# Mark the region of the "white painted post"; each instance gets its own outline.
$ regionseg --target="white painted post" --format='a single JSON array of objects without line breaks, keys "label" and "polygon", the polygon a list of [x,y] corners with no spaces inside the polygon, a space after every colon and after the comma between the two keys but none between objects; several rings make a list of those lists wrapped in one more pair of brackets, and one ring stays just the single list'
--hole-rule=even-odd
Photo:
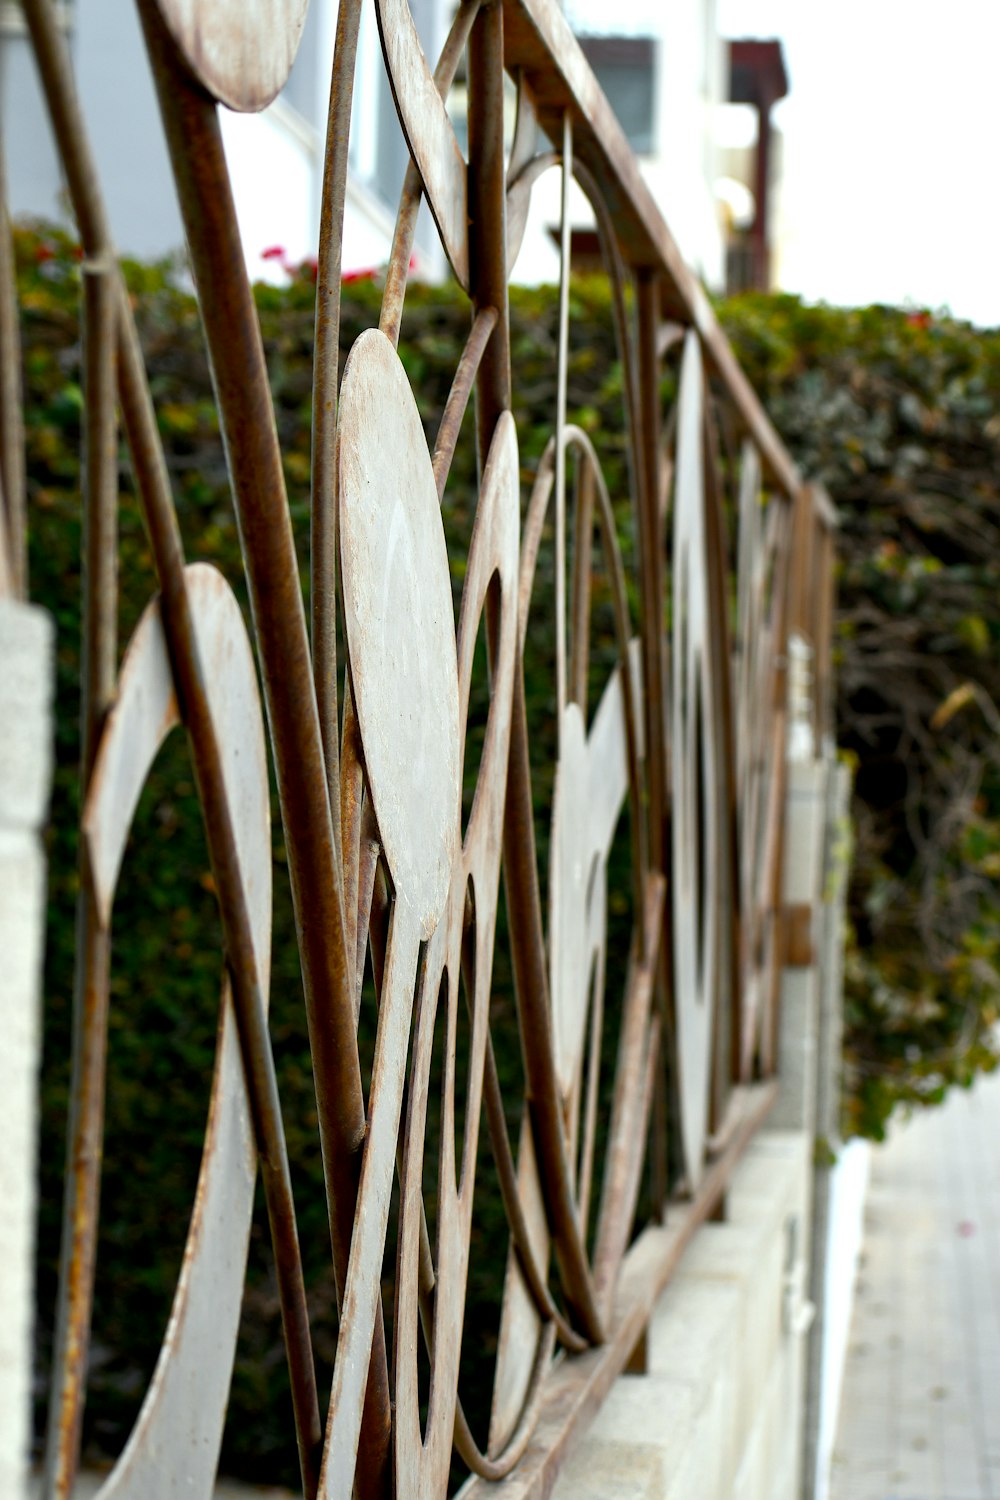
[{"label": "white painted post", "polygon": [[812,1283],[817,1315],[808,1350],[806,1453],[802,1493],[803,1500],[826,1500],[847,1349],[858,1259],[860,1252],[869,1161],[869,1143],[854,1139],[845,1147],[840,1137],[840,1100],[842,1076],[843,966],[850,850],[849,810],[852,777],[844,765],[833,769],[829,790],[820,976],[816,1117],[817,1157],[814,1176]]},{"label": "white painted post", "polygon": [[[772,1123],[805,1131],[815,1147],[804,1271],[817,1315],[810,1332],[806,1352],[804,1417],[800,1475],[794,1489],[805,1500],[823,1500],[842,1372],[863,1193],[864,1172],[831,1173],[831,1151],[840,1146],[838,1136],[842,1022],[843,954],[847,869],[846,832],[850,786],[848,773],[833,760],[831,747],[816,747],[812,727],[811,654],[807,645],[793,636],[789,643],[789,758],[783,898],[787,911],[809,916],[808,952],[800,952],[783,972],[778,1064],[781,1090]],[[797,943],[804,946],[801,923]]]},{"label": "white painted post", "polygon": [[33,1278],[37,1166],[37,1091],[40,1054],[41,974],[45,912],[45,863],[40,833],[48,808],[52,763],[53,625],[49,615],[37,608],[0,599],[0,1139],[4,1144],[0,1157],[0,1279],[0,1495],[11,1500],[26,1500],[28,1480],[32,1356]]},{"label": "white painted post", "polygon": [[782,898],[786,914],[809,912],[808,932],[798,931],[797,938],[811,945],[811,956],[795,955],[793,964],[786,963],[781,983],[778,1053],[779,1098],[771,1118],[773,1128],[814,1130],[816,1106],[816,1059],[818,1020],[818,945],[829,763],[825,757],[818,757],[813,734],[811,647],[800,637],[793,634],[789,641],[788,777],[786,795]]},{"label": "white painted post", "polygon": [[[816,1132],[818,1042],[822,955],[820,951],[822,891],[830,756],[815,742],[811,646],[795,633],[788,642],[788,777],[786,790],[782,901],[786,949],[781,984],[777,1066],[780,1093],[769,1123],[774,1128],[803,1133],[811,1154]],[[813,1176],[810,1172],[801,1214],[787,1223],[785,1324],[791,1338],[788,1419],[781,1458],[789,1496],[800,1493],[807,1443],[804,1419],[807,1411],[805,1339],[815,1311],[810,1273],[813,1229]]]}]

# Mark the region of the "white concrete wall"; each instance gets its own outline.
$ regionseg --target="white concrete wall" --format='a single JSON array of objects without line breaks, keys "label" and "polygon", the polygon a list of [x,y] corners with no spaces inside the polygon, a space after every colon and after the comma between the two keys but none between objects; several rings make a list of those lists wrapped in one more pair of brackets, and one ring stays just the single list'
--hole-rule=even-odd
[{"label": "white concrete wall", "polygon": [[[842,940],[844,868],[838,882],[828,879],[831,852],[840,842],[848,787],[831,756],[816,759],[810,733],[808,674],[800,674],[801,700],[794,699],[788,786],[783,901],[812,908],[812,949],[782,975],[779,1044],[779,1097],[767,1129],[756,1138],[741,1163],[727,1195],[725,1221],[701,1226],[649,1324],[647,1375],[621,1377],[555,1489],[561,1500],[597,1500],[609,1495],[641,1500],[824,1500],[850,1321],[867,1171],[867,1150],[857,1144],[842,1153],[835,1169],[814,1162],[817,1141],[828,1147],[837,1113],[842,968],[837,949]],[[811,1335],[813,1284],[821,1301],[818,1334]]]},{"label": "white concrete wall", "polygon": [[829,782],[819,963],[815,1129],[817,1150],[814,1185],[812,1284],[818,1313],[808,1349],[806,1474],[802,1500],[826,1500],[829,1490],[831,1461],[848,1343],[870,1160],[868,1143],[857,1140],[844,1146],[840,1137],[842,1072],[843,976],[846,895],[851,845],[849,818],[851,779],[846,766],[834,764]]},{"label": "white concrete wall", "polygon": [[[85,122],[117,249],[127,256],[155,259],[183,252],[184,231],[151,73],[135,7],[109,4],[107,0],[75,0],[67,33]],[[252,279],[286,280],[281,261],[262,261],[261,251],[279,245],[290,265],[317,254],[326,124],[337,9],[335,4],[310,7],[302,44],[286,91],[261,115],[238,115],[220,108],[221,124],[248,271]],[[43,217],[72,226],[61,170],[23,18],[6,0],[0,0],[0,123],[7,153],[10,209],[16,217]],[[373,189],[379,116],[378,88],[387,88],[374,18],[367,11],[356,79],[353,162],[362,172],[349,189],[344,231],[344,271],[381,267],[388,259],[396,207],[382,202]],[[443,277],[446,265],[428,214],[422,211],[416,238],[420,274],[432,279]],[[444,0],[425,0],[417,12],[435,56],[443,31]]]},{"label": "white concrete wall", "polygon": [[789,1277],[791,1255],[800,1263],[807,1250],[811,1139],[804,1131],[763,1131],[748,1149],[729,1188],[724,1222],[709,1222],[699,1229],[657,1307],[649,1326],[647,1374],[620,1376],[587,1435],[569,1459],[552,1494],[559,1500],[732,1500],[799,1500],[804,1339]]},{"label": "white concrete wall", "polygon": [[[106,4],[106,0],[76,0],[67,36],[88,132],[116,243],[123,254],[156,259],[179,249],[183,243],[180,211],[135,5]],[[9,207],[15,217],[40,217],[72,226],[63,177],[23,16],[0,0],[0,104],[5,152],[7,156]]]},{"label": "white concrete wall", "polygon": [[[641,159],[640,168],[687,263],[714,291],[723,289],[725,274],[725,252],[720,211],[713,188],[719,172],[714,114],[728,92],[725,45],[719,35],[716,0],[632,0],[625,6],[609,6],[605,0],[566,0],[567,18],[575,31],[582,34],[649,36],[656,42],[654,149]],[[517,272],[518,279],[533,280],[536,263],[533,249],[527,245]],[[546,191],[548,223],[558,222],[558,188]]]},{"label": "white concrete wall", "polygon": [[53,627],[49,616],[37,608],[0,600],[0,1142],[0,1384],[0,1494],[7,1500],[21,1500],[26,1494],[31,1411],[34,1228],[35,1223],[38,1071],[40,1058],[40,984],[46,896],[44,855],[39,831],[46,818],[51,775],[52,735]]},{"label": "white concrete wall", "polygon": [[73,8],[73,59],[82,106],[115,241],[121,252],[134,257],[155,259],[180,249],[184,242],[182,222],[149,62],[135,5],[108,4],[98,0],[84,0]]},{"label": "white concrete wall", "polygon": [[825,1184],[828,1201],[828,1228],[822,1320],[825,1336],[822,1348],[822,1363],[815,1446],[816,1461],[813,1482],[813,1500],[829,1500],[831,1468],[844,1377],[864,1223],[864,1210],[871,1164],[871,1143],[856,1138],[842,1148]]},{"label": "white concrete wall", "polygon": [[227,110],[219,111],[222,133],[247,267],[252,279],[286,280],[279,261],[263,261],[263,251],[280,246],[286,261],[294,265],[317,253],[321,181],[322,139],[298,122],[293,112],[279,101],[260,114],[236,114]]},{"label": "white concrete wall", "polygon": [[0,134],[6,159],[8,206],[14,216],[35,216],[57,221],[66,220],[61,172],[23,15],[5,0],[0,0]]},{"label": "white concrete wall", "polygon": [[[147,57],[135,9],[98,0],[77,0],[72,10],[71,47],[82,106],[118,250],[138,258],[158,258],[183,250],[183,228]],[[714,289],[722,286],[725,253],[713,186],[717,171],[713,116],[725,84],[713,0],[689,0],[664,10],[656,0],[645,12],[610,16],[606,6],[580,5],[572,19],[579,28],[608,33],[642,30],[657,39],[656,150],[640,164],[686,260]],[[260,261],[262,249],[281,245],[291,263],[316,254],[323,150],[336,6],[313,6],[289,87],[275,109],[255,118],[220,112],[246,258],[250,276],[281,279],[279,265]],[[12,213],[70,222],[61,173],[22,17],[0,0],[0,91]],[[359,51],[351,162],[359,178],[345,221],[345,270],[382,265],[387,259],[396,207],[379,202],[375,193],[380,131],[397,129],[384,100],[383,65],[373,18],[366,13]],[[549,230],[559,222],[559,174],[550,174],[536,190],[516,278],[527,283],[556,280],[559,260]],[[431,279],[442,277],[447,267],[426,211],[416,232],[419,273]],[[443,0],[423,0],[414,8],[432,63],[445,31]],[[590,224],[589,210],[581,201],[573,222]]]}]

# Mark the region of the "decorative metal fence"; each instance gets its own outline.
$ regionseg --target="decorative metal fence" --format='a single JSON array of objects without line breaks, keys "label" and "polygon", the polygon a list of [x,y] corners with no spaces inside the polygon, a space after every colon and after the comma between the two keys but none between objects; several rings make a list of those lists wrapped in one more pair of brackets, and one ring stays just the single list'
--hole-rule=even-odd
[{"label": "decorative metal fence", "polygon": [[[263,1174],[306,1496],[445,1495],[454,1445],[478,1483],[506,1476],[509,1493],[545,1494],[567,1445],[627,1361],[690,1233],[717,1205],[737,1157],[773,1101],[778,977],[801,917],[780,902],[791,639],[812,655],[816,733],[828,720],[833,514],[822,492],[803,483],[739,369],[702,290],[685,268],[618,126],[554,0],[462,0],[433,74],[404,0],[375,0],[386,66],[410,154],[378,325],[358,338],[339,379],[341,244],[360,0],[340,0],[330,102],[315,322],[310,613],[304,610],[264,354],[222,150],[217,107],[260,110],[284,84],[307,0],[138,0],[176,177],[210,357],[252,609],[250,633],[230,588],[212,567],[185,559],[143,361],[52,0],[23,1],[81,239],[85,365],[84,739],[77,1010],[62,1274],[44,1496],[69,1496],[78,1462],[94,1273],[113,906],[124,846],[144,781],[165,735],[182,723],[191,743],[227,961],[209,1123],[184,1262],[160,1359],[129,1442],[101,1492],[104,1497],[210,1496],[228,1401],[257,1169]],[[330,1407],[321,1415],[267,1011],[271,904],[268,745],[279,789],[308,1015],[340,1322]],[[627,579],[610,497],[592,441],[566,417],[571,178],[591,202],[613,296],[638,567]],[[551,167],[563,180],[558,394],[552,433],[523,514],[506,291],[535,182]],[[472,323],[432,453],[397,348],[418,207],[426,199]],[[458,1378],[481,1112],[485,1111],[510,1236],[488,1443],[479,1448],[464,1414]],[[554,537],[557,751],[546,879],[539,878],[522,661],[539,552]],[[25,509],[12,268],[7,237],[0,244],[3,442],[0,589],[25,591]],[[116,636],[117,423],[122,422],[160,584],[120,661]],[[520,1139],[510,1140],[488,1018],[500,878],[504,881],[526,1087]],[[474,392],[480,487],[457,630],[440,506],[463,417]],[[625,812],[630,830],[633,927],[623,994],[605,997],[608,850]],[[595,537],[611,584],[618,663],[589,712],[591,584]],[[474,802],[463,830],[462,787],[473,650],[485,621],[491,700]],[[433,1205],[422,1174],[434,1027],[444,1025],[445,1063]],[[367,953],[378,989],[376,1059],[366,1088],[356,1034]],[[605,1011],[617,1035],[607,1137],[595,1124]],[[444,102],[465,57],[470,160],[463,160]],[[400,1194],[390,1340],[381,1278],[394,1181]],[[505,76],[517,87],[517,125],[507,152],[503,126]],[[633,1223],[647,1165],[655,1212],[646,1226]],[[456,1078],[459,1010],[470,1037],[467,1077]],[[676,403],[664,409],[661,373],[679,365]],[[419,1340],[431,1365],[427,1391],[418,1374]],[[719,424],[740,443],[723,454]],[[337,664],[339,611],[347,657]]]}]

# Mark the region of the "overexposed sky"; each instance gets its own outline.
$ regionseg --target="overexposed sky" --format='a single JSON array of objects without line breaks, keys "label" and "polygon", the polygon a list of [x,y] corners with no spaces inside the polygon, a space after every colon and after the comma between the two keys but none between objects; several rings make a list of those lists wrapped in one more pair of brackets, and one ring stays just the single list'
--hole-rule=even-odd
[{"label": "overexposed sky", "polygon": [[1000,326],[1000,0],[838,0],[837,5],[798,0],[719,0],[719,28],[728,36],[779,37],[783,43],[791,93],[773,112],[784,137],[784,204],[787,238],[782,270],[784,287],[812,299],[856,305],[878,301],[942,307],[985,326]]}]

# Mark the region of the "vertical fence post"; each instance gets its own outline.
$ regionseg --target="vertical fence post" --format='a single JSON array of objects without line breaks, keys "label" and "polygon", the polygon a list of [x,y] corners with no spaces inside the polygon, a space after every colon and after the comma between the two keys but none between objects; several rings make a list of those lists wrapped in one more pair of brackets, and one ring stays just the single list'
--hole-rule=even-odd
[{"label": "vertical fence post", "polygon": [[783,961],[778,1048],[779,1097],[771,1123],[777,1128],[813,1130],[816,1105],[816,1058],[818,1011],[818,915],[821,891],[828,761],[818,756],[812,726],[812,650],[804,638],[794,631],[788,641],[789,705],[787,740],[788,750],[781,924]]},{"label": "vertical fence post", "polygon": [[817,1054],[817,1087],[815,1117],[816,1158],[814,1170],[810,1287],[817,1310],[807,1349],[805,1436],[802,1500],[823,1500],[828,1491],[830,1462],[839,1406],[866,1178],[867,1143],[852,1142],[846,1155],[840,1137],[844,956],[848,873],[851,853],[850,818],[851,775],[846,765],[836,764],[829,777],[820,944],[820,981]]},{"label": "vertical fence post", "polygon": [[[813,645],[800,628],[804,612],[792,610],[792,628],[787,641],[788,677],[787,770],[780,923],[781,961],[779,1028],[777,1038],[778,1100],[770,1122],[774,1128],[803,1132],[811,1143],[816,1130],[819,999],[821,984],[820,921],[830,760],[815,736]],[[810,1279],[814,1198],[811,1172],[801,1220],[789,1221],[785,1285],[785,1331],[797,1341],[804,1338],[814,1315],[813,1290]],[[789,1495],[800,1493],[806,1446],[802,1425],[798,1427]],[[800,1424],[806,1403],[803,1346],[795,1350]]]},{"label": "vertical fence post", "polygon": [[0,1033],[4,1040],[0,1053],[0,1203],[4,1204],[0,1221],[0,1494],[13,1500],[27,1500],[31,1410],[33,1288],[37,1155],[37,1092],[41,1042],[41,972],[45,909],[45,863],[40,833],[48,808],[52,754],[53,631],[51,618],[40,609],[3,599],[0,603]]},{"label": "vertical fence post", "polygon": [[850,781],[833,754],[830,660],[833,617],[831,520],[825,495],[812,485],[802,490],[798,511],[797,570],[793,585],[787,653],[788,669],[787,780],[781,921],[782,961],[780,1028],[778,1043],[779,1100],[772,1118],[773,1125],[805,1131],[813,1144],[811,1195],[798,1249],[793,1298],[804,1312],[794,1322],[809,1337],[804,1352],[804,1417],[795,1491],[805,1500],[815,1500],[818,1462],[830,1399],[828,1345],[839,1329],[830,1327],[829,1255],[831,1236],[831,1144],[837,1137],[839,1110],[844,911],[846,896],[846,823]]}]

